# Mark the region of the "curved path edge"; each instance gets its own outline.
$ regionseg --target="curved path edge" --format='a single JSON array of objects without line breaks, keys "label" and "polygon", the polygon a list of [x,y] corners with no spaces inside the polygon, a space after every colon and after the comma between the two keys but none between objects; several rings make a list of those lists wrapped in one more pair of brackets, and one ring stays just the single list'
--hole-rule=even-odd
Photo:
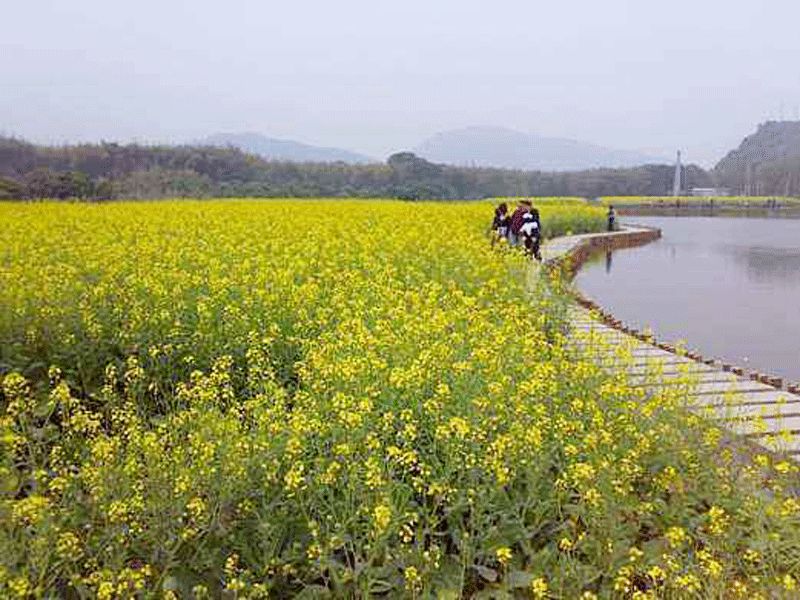
[{"label": "curved path edge", "polygon": [[[691,409],[720,422],[724,427],[756,449],[785,454],[800,462],[800,395],[794,387],[789,391],[782,390],[782,381],[754,373],[745,376],[744,370],[657,342],[653,337],[629,328],[575,290],[576,303],[570,310],[574,349],[611,372],[624,373],[632,386],[644,388],[645,393],[656,393],[665,386],[680,385],[686,387],[687,401]],[[660,229],[637,226],[626,226],[617,231],[558,237],[546,242],[542,249],[545,269],[566,269],[571,276],[595,253],[646,244],[661,237]],[[622,348],[633,357],[623,361],[618,351]],[[686,374],[692,375],[692,385],[686,383]],[[655,371],[659,374],[654,378],[647,374]]]},{"label": "curved path edge", "polygon": [[656,228],[637,226],[624,226],[614,231],[565,236],[552,239],[544,244],[542,252],[544,265],[551,268],[565,266],[574,274],[594,253],[644,245],[661,237],[661,230]]}]

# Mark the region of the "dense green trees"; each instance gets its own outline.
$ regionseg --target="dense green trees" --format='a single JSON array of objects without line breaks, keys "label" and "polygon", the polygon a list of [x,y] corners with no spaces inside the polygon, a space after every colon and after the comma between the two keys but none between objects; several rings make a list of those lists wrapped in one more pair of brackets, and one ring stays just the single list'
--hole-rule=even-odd
[{"label": "dense green trees", "polygon": [[[384,164],[353,165],[342,163],[295,163],[264,160],[235,149],[197,146],[159,146],[123,145],[108,143],[53,147],[38,146],[14,139],[0,138],[0,198],[75,198],[79,199],[235,196],[270,197],[389,197],[409,199],[464,199],[503,196],[566,196],[665,195],[672,189],[673,166],[667,165],[649,165],[625,169],[596,169],[578,172],[550,172],[458,167],[434,164],[407,152],[395,154]],[[703,188],[714,184],[711,175],[697,167],[691,166],[686,169],[686,186]]]},{"label": "dense green trees", "polygon": [[4,177],[0,177],[0,200],[9,199],[15,199],[23,197],[25,193],[25,189],[23,185],[11,179]]},{"label": "dense green trees", "polygon": [[736,195],[771,196],[795,196],[800,195],[800,157],[789,157],[768,161],[761,161],[744,159],[723,161],[715,169],[714,174],[717,181]]},{"label": "dense green trees", "polygon": [[84,199],[94,196],[95,186],[86,173],[79,171],[70,171],[58,172],[48,168],[39,167],[25,174],[22,181],[22,186],[26,196],[38,198],[55,198],[60,199],[75,198]]}]

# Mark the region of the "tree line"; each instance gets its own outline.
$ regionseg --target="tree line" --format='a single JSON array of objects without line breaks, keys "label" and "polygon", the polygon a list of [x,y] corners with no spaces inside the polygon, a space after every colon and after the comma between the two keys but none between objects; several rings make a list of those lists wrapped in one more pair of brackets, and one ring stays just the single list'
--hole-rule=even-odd
[{"label": "tree line", "polygon": [[[527,171],[491,168],[469,168],[434,164],[407,152],[395,154],[384,164],[354,165],[342,163],[297,163],[266,160],[232,148],[101,143],[60,146],[42,146],[11,138],[0,138],[0,199],[70,198],[91,200],[175,197],[382,197],[408,199],[472,199],[503,196],[603,196],[664,195],[671,192],[674,170],[672,165],[647,165],[631,168],[603,168],[572,172]],[[685,188],[721,185],[718,175],[690,164],[684,171]],[[791,193],[800,193],[800,175],[793,179]],[[766,185],[765,193],[779,193]],[[774,176],[785,185],[786,177]]]},{"label": "tree line", "polygon": [[800,157],[787,157],[779,159],[761,162],[739,160],[737,161],[727,160],[717,165],[714,172],[717,180],[723,182],[725,187],[735,195],[752,196],[800,196]]}]

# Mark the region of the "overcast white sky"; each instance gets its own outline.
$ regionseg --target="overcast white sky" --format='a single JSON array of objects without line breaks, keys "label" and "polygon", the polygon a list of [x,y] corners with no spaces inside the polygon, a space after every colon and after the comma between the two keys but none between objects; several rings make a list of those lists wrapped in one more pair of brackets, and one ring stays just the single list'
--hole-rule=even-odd
[{"label": "overcast white sky", "polygon": [[42,142],[90,140],[186,141],[214,132],[250,130],[311,143],[339,146],[383,158],[392,151],[409,148],[436,131],[471,125],[495,125],[670,156],[681,147],[690,161],[711,164],[768,117],[794,118],[800,106],[800,0],[674,0],[666,3],[649,0],[403,0],[225,0],[139,0],[131,2],[104,0],[2,0],[0,46],[0,131]]}]

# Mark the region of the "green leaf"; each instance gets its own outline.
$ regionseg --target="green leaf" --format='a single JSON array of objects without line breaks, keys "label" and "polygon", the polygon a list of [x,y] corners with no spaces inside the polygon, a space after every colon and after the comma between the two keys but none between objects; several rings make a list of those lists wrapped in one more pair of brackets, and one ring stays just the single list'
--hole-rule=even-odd
[{"label": "green leaf", "polygon": [[163,591],[178,591],[180,588],[180,583],[176,576],[169,576],[164,579],[162,586]]},{"label": "green leaf", "polygon": [[331,591],[327,587],[319,585],[309,585],[296,595],[294,597],[301,600],[310,600],[318,598],[329,597],[331,596]]},{"label": "green leaf", "polygon": [[391,582],[384,580],[373,580],[370,585],[370,593],[375,594],[383,594],[388,592],[392,590],[394,586]]},{"label": "green leaf", "polygon": [[498,572],[494,569],[481,565],[473,565],[473,567],[482,578],[487,581],[492,582],[497,581],[498,577]]},{"label": "green leaf", "polygon": [[0,478],[0,492],[11,494],[17,491],[19,487],[19,478],[17,474],[12,472],[3,474]]},{"label": "green leaf", "polygon": [[472,596],[472,600],[506,600],[512,597],[510,593],[495,586],[491,586],[479,591]]},{"label": "green leaf", "polygon": [[507,583],[510,588],[515,589],[525,588],[529,587],[534,578],[534,575],[523,571],[516,570],[508,573],[506,580]]}]

